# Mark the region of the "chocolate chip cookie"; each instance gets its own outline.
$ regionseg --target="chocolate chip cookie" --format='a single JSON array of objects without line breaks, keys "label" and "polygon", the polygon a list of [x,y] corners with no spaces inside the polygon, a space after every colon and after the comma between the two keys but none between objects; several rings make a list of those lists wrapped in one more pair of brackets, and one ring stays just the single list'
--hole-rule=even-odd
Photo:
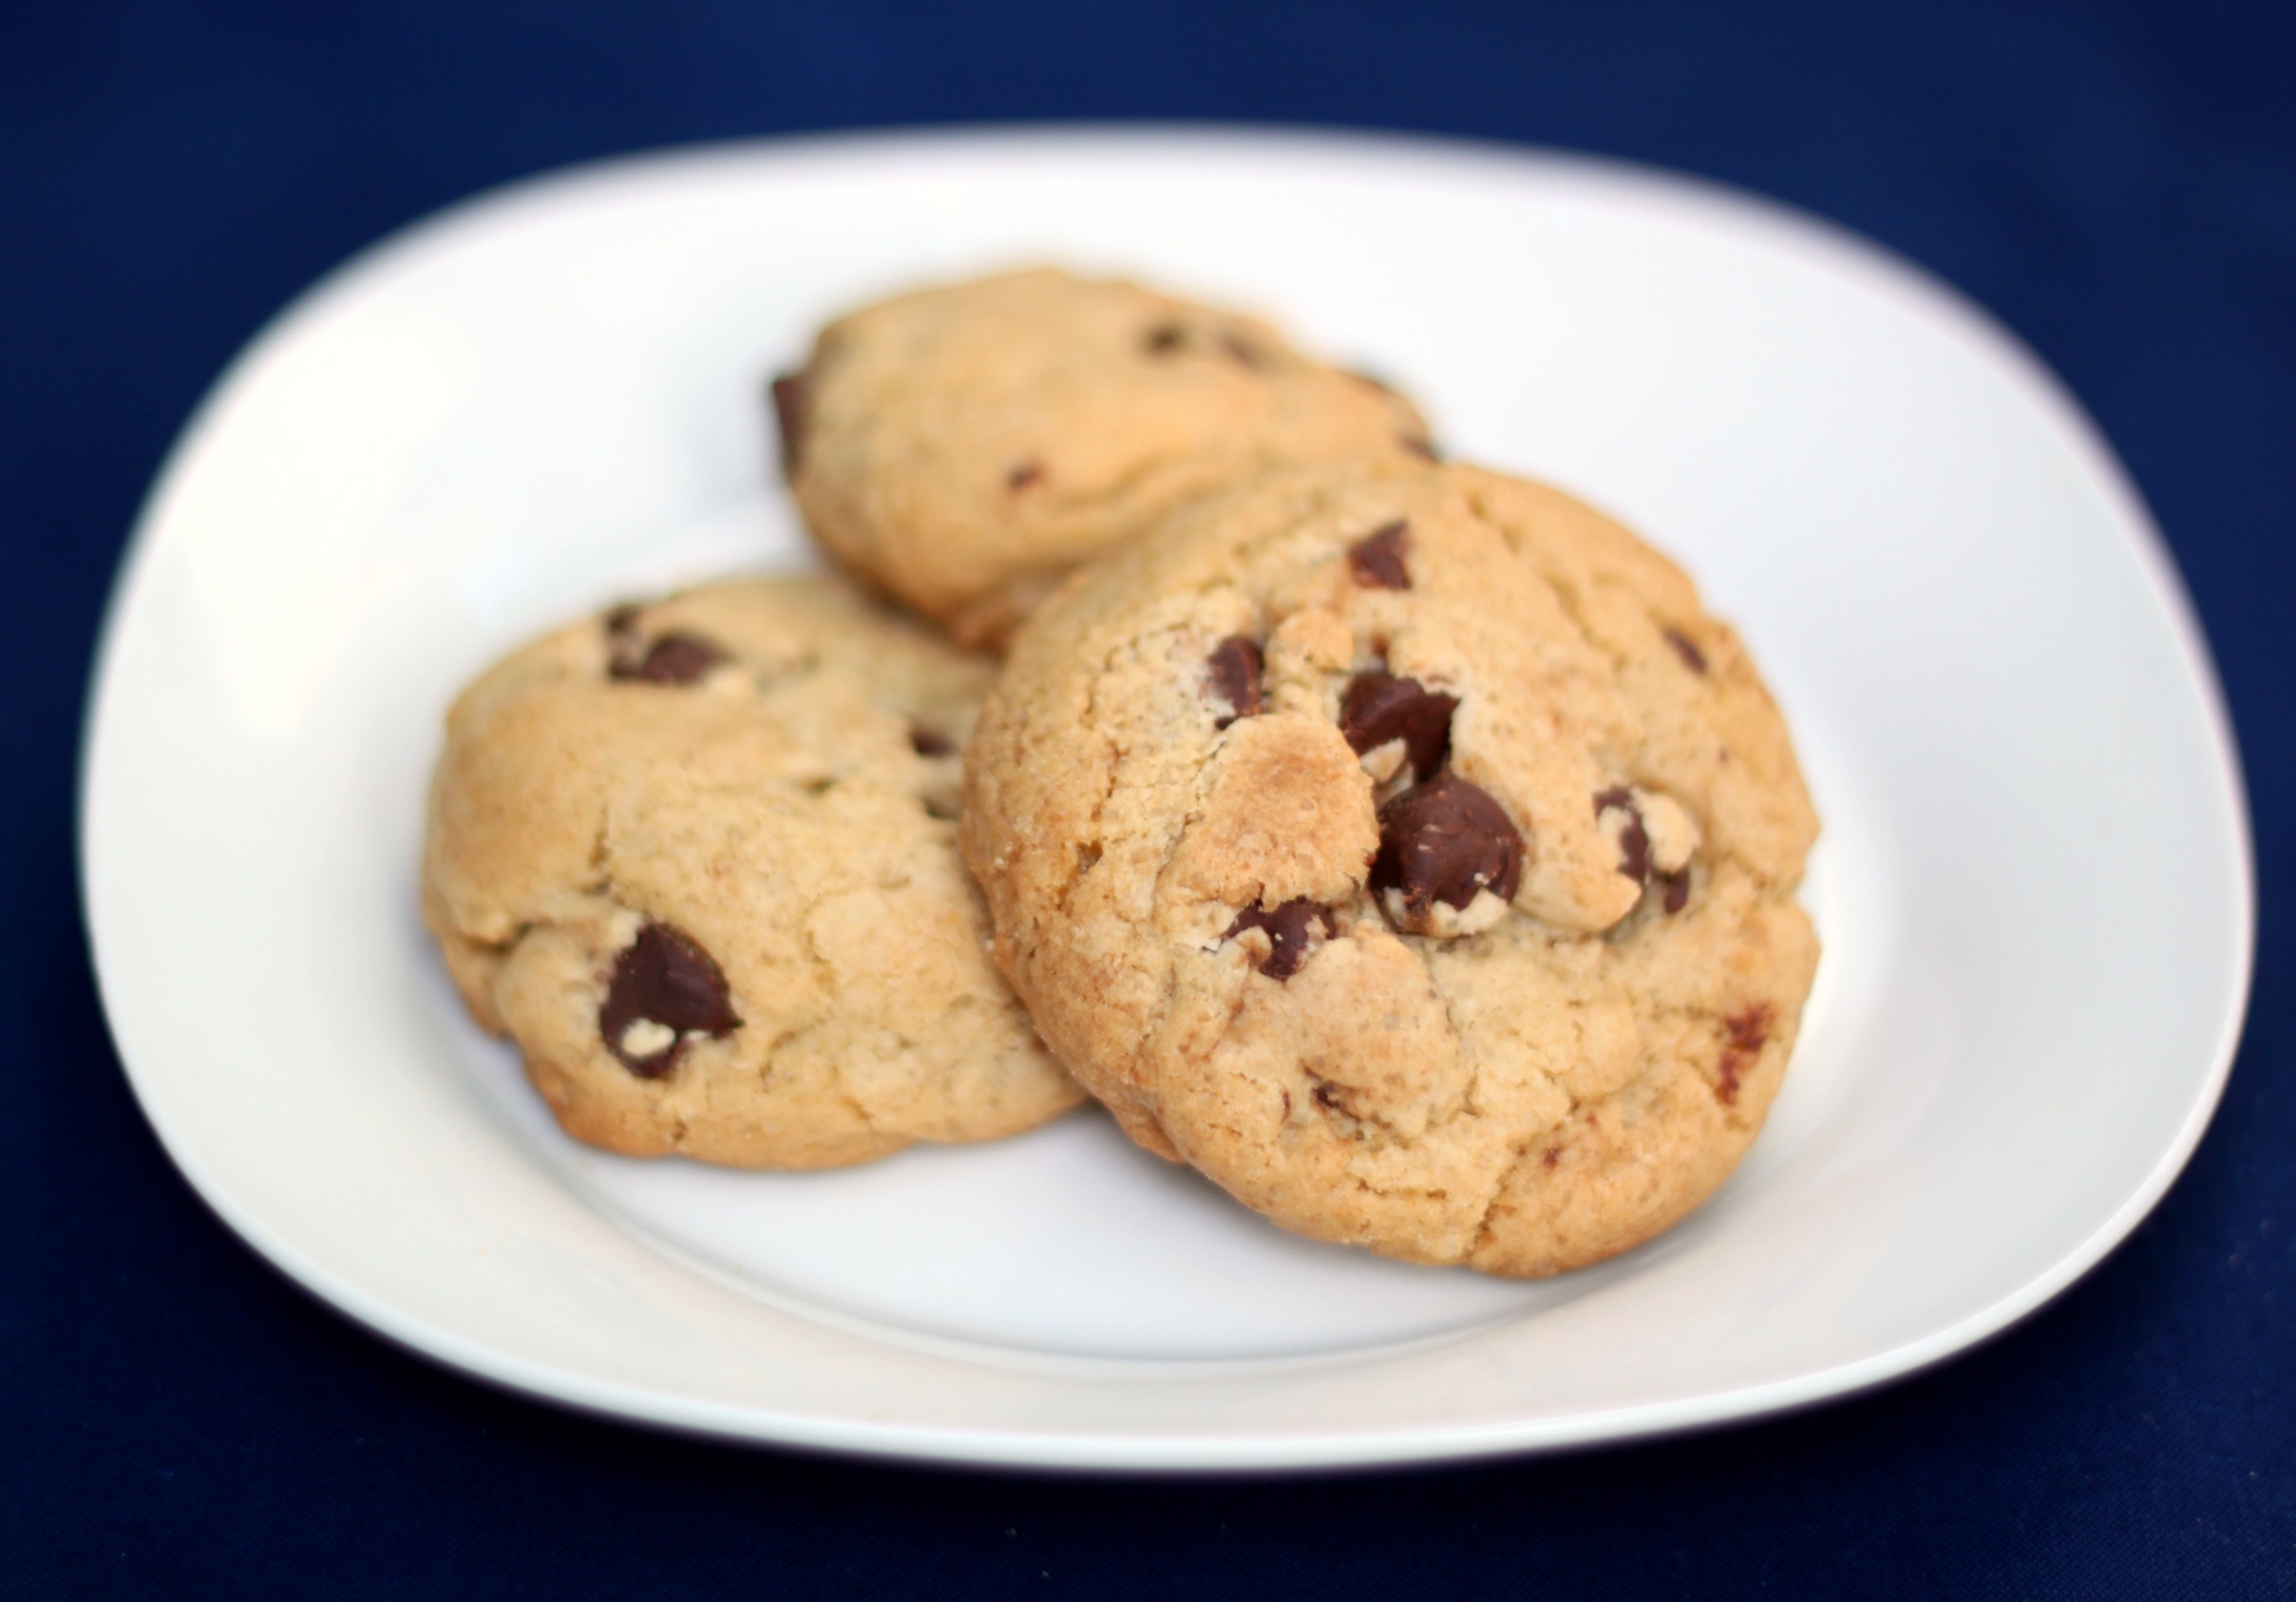
[{"label": "chocolate chip cookie", "polygon": [[583,620],[513,654],[455,702],[430,795],[424,909],[463,998],[483,1026],[518,1041],[529,1078],[576,1137],[628,1154],[674,1154],[745,1167],[808,1168],[860,1162],[916,1140],[978,1140],[1028,1129],[1081,1100],[985,956],[986,918],[954,843],[961,753],[991,670],[824,576],[722,583]]},{"label": "chocolate chip cookie", "polygon": [[787,479],[814,535],[851,571],[975,644],[996,644],[1072,565],[1140,532],[1179,504],[1269,467],[1365,454],[1430,453],[1427,426],[1409,402],[1379,382],[1309,360],[1261,320],[1180,300],[1137,285],[1037,269],[910,294],[846,315],[824,330],[803,370],[771,386]]},{"label": "chocolate chip cookie", "polygon": [[1818,947],[1794,894],[1816,825],[1783,723],[1734,631],[1706,613],[1685,575],[1615,522],[1557,490],[1464,467],[1363,463],[1277,474],[1190,509],[1063,589],[1021,632],[967,753],[963,848],[989,898],[998,961],[1057,1054],[1142,1145],[1186,1162],[1285,1227],[1406,1259],[1533,1277],[1590,1263],[1646,1239],[1695,1208],[1726,1176],[1758,1131],[1791,1053]]}]

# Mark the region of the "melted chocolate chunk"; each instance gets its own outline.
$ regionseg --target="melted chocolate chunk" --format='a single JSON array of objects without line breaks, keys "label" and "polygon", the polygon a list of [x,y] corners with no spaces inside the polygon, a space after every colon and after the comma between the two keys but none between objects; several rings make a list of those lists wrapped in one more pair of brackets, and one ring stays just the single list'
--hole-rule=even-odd
[{"label": "melted chocolate chunk", "polygon": [[1167,322],[1155,325],[1144,335],[1143,346],[1148,354],[1161,356],[1172,354],[1184,345],[1186,339],[1186,330],[1180,324]]},{"label": "melted chocolate chunk", "polygon": [[1619,871],[1638,884],[1646,884],[1650,877],[1650,846],[1644,823],[1629,790],[1622,786],[1616,786],[1596,793],[1593,798],[1596,817],[1615,808],[1627,815],[1619,836],[1619,845],[1622,855]]},{"label": "melted chocolate chunk", "polygon": [[1257,929],[1266,932],[1272,946],[1266,959],[1257,964],[1259,971],[1281,982],[1299,971],[1310,956],[1310,927],[1320,922],[1325,939],[1336,937],[1338,925],[1331,907],[1305,898],[1295,898],[1268,911],[1257,906],[1242,911],[1222,937],[1223,942],[1232,941],[1246,930]]},{"label": "melted chocolate chunk", "polygon": [[1452,715],[1459,703],[1456,696],[1428,690],[1415,678],[1395,677],[1384,672],[1368,672],[1352,678],[1342,696],[1340,728],[1351,748],[1360,755],[1398,738],[1404,741],[1414,778],[1427,779],[1440,769],[1448,753]]},{"label": "melted chocolate chunk", "polygon": [[695,683],[718,663],[728,659],[726,652],[705,638],[691,633],[674,632],[657,639],[642,657],[636,656],[634,647],[617,649],[609,665],[610,677],[619,680],[680,686]]},{"label": "melted chocolate chunk", "polygon": [[1668,644],[1690,670],[1702,676],[1708,672],[1707,659],[1699,647],[1679,629],[1668,627],[1661,632]]},{"label": "melted chocolate chunk", "polygon": [[1679,913],[1687,904],[1690,885],[1690,870],[1686,868],[1677,872],[1658,874],[1656,881],[1663,889],[1662,905],[1664,912],[1670,915]]},{"label": "melted chocolate chunk", "polygon": [[1217,719],[1214,727],[1224,729],[1239,718],[1258,715],[1262,709],[1262,692],[1263,658],[1260,645],[1245,636],[1231,636],[1222,640],[1211,653],[1207,662],[1211,686],[1216,697],[1230,709],[1227,715]]},{"label": "melted chocolate chunk", "polygon": [[920,726],[912,726],[909,738],[913,749],[919,755],[929,758],[938,758],[956,753],[958,745],[942,733]]},{"label": "melted chocolate chunk", "polygon": [[786,478],[793,476],[801,461],[806,428],[807,384],[803,372],[779,375],[771,381],[770,391],[781,445],[781,467]]},{"label": "melted chocolate chunk", "polygon": [[1369,882],[1374,892],[1401,891],[1406,927],[1425,929],[1436,902],[1464,911],[1486,887],[1503,901],[1511,900],[1518,886],[1524,855],[1524,839],[1499,804],[1481,789],[1447,771],[1432,780],[1395,796],[1378,810],[1380,843]]},{"label": "melted chocolate chunk", "polygon": [[1043,480],[1045,470],[1041,463],[1033,460],[1016,465],[1008,470],[1005,482],[1009,491],[1018,492]]},{"label": "melted chocolate chunk", "polygon": [[[665,1077],[674,1069],[692,1033],[722,1038],[743,1023],[732,1011],[726,978],[709,954],[679,930],[664,924],[649,924],[617,959],[599,1014],[599,1031],[606,1047],[635,1076],[651,1078]],[[632,1053],[625,1043],[635,1025],[653,1023],[673,1036],[669,1042],[650,1052]]]},{"label": "melted chocolate chunk", "polygon": [[622,602],[611,607],[602,617],[603,625],[610,636],[620,637],[634,634],[642,613],[642,606],[635,602]]},{"label": "melted chocolate chunk", "polygon": [[1350,546],[1346,556],[1354,580],[1367,587],[1407,590],[1412,586],[1404,558],[1408,547],[1408,524],[1400,519],[1385,524]]}]

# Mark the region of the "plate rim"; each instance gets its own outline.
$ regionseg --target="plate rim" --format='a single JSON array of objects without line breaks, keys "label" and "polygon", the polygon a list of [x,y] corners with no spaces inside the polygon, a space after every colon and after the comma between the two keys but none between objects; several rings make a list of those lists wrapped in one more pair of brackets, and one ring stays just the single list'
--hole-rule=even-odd
[{"label": "plate rim", "polygon": [[[1225,122],[1078,122],[920,126],[720,141],[613,155],[491,185],[391,230],[327,271],[265,319],[212,380],[171,444],[140,504],[104,605],[79,745],[75,807],[78,878],[87,947],[116,1054],[142,1113],[200,1201],[268,1263],[311,1294],[402,1349],[513,1393],[603,1418],[725,1441],[863,1458],[997,1468],[1171,1474],[1338,1470],[1472,1460],[1669,1436],[1808,1407],[1908,1377],[1999,1335],[2055,1298],[2104,1259],[2153,1210],[2185,1169],[2222,1098],[2252,999],[2257,917],[2253,822],[2228,703],[2195,608],[2166,540],[2117,455],[2069,389],[2015,333],[1953,285],[1878,242],[1785,201],[1706,178],[1603,155],[1437,135]],[[826,1417],[698,1401],[503,1352],[380,1301],[281,1238],[208,1169],[151,1092],[114,1019],[116,978],[97,893],[95,796],[128,614],[150,578],[161,505],[203,448],[224,408],[280,345],[375,274],[478,217],[580,189],[646,182],[674,172],[774,160],[951,159],[960,152],[1021,156],[1096,150],[1132,155],[1238,150],[1255,160],[1289,156],[1490,170],[1667,196],[1716,217],[1782,236],[1922,307],[1929,332],[1951,336],[2015,390],[2107,504],[2116,529],[2164,612],[2178,661],[2197,694],[2212,773],[2229,808],[2233,959],[2207,1078],[2144,1181],[2044,1272],[1934,1332],[1850,1362],[1735,1390],[1527,1421],[1321,1434],[1068,1433]]]}]

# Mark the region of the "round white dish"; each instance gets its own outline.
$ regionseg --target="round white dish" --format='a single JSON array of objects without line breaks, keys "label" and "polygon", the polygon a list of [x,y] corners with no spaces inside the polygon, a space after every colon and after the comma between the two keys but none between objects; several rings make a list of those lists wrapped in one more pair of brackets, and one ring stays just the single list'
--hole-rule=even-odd
[{"label": "round white dish", "polygon": [[[599,1412],[737,1439],[923,1459],[1112,1468],[1217,1469],[1435,1460],[1620,1439],[1806,1404],[1907,1372],[1996,1331],[2073,1281],[2136,1224],[2187,1158],[2220,1092],[2246,999],[2253,919],[2247,823],[2229,731],[2202,640],[2147,513],[2079,410],[2018,345],[1935,281],[1834,229],[1711,186],[1583,160],[1407,140],[1250,133],[1052,131],[811,140],[633,160],[541,180],[465,205],[371,250],[288,310],[232,367],[180,442],[137,531],[107,624],[84,776],[85,884],[104,998],[135,1090],[171,1154],[220,1215],[283,1270],[379,1332],[490,1381]],[[564,1140],[501,1047],[462,1020],[415,913],[423,790],[450,693],[500,651],[574,611],[730,567],[809,561],[773,476],[759,386],[829,313],[905,282],[1041,258],[1132,273],[1273,313],[1312,345],[1404,382],[1458,455],[1555,480],[1606,505],[1683,561],[1746,635],[1792,718],[1827,826],[1808,894],[1828,948],[1798,1056],[1764,1137],[1718,1198],[1665,1238],[1596,1268],[1528,1286],[1408,1267],[1291,1238],[1129,1147],[1094,1113],[1000,1145],[915,1152],[839,1174],[753,1175],[611,1158]]]}]

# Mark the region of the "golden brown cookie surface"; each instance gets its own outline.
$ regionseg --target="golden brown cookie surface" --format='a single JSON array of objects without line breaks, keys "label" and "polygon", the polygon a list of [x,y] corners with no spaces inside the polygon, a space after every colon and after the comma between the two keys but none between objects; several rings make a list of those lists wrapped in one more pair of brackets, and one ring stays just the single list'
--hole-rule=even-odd
[{"label": "golden brown cookie surface", "polygon": [[738,1167],[804,1168],[864,1161],[915,1140],[983,1139],[1034,1126],[1080,1099],[982,952],[986,919],[954,846],[959,755],[992,669],[867,603],[837,579],[811,577],[719,583],[575,623],[509,656],[457,699],[431,789],[424,909],[464,999],[482,1025],[518,1040],[529,1077],[576,1136],[628,1154],[684,1154]]},{"label": "golden brown cookie surface", "polygon": [[1558,491],[1467,467],[1362,463],[1277,475],[1194,508],[1077,580],[1022,631],[967,753],[963,847],[990,900],[998,959],[1057,1053],[1142,1144],[1185,1158],[1246,1203],[1294,1230],[1406,1258],[1530,1276],[1589,1263],[1649,1237],[1698,1204],[1738,1161],[1774,1096],[1814,970],[1817,945],[1793,894],[1816,827],[1783,725],[1732,630],[1705,614],[1688,579],[1621,526]]},{"label": "golden brown cookie surface", "polygon": [[815,536],[852,571],[973,643],[996,643],[1072,566],[1143,531],[1177,505],[1268,467],[1367,453],[1396,454],[1427,449],[1427,427],[1410,404],[1382,385],[1303,357],[1266,323],[1121,282],[1038,269],[916,292],[848,314],[825,329],[804,371],[776,382],[774,395],[788,482]]}]

